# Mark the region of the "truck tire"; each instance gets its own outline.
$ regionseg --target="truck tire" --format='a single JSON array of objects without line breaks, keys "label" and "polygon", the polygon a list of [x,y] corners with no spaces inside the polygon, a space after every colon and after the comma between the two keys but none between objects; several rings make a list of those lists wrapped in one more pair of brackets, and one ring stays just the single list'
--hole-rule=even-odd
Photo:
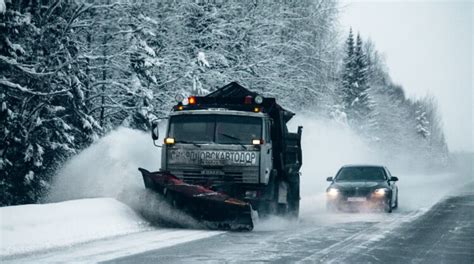
[{"label": "truck tire", "polygon": [[299,214],[300,200],[300,192],[299,175],[292,180],[294,181],[289,182],[288,204],[288,216],[292,218],[298,218]]},{"label": "truck tire", "polygon": [[266,199],[260,202],[258,209],[259,217],[265,218],[270,216],[273,215],[278,215],[279,210],[278,197],[278,191],[279,181],[277,178],[278,175],[277,170],[273,169],[271,172],[268,189],[270,190]]},{"label": "truck tire", "polygon": [[277,215],[280,216],[284,217],[288,215],[289,210],[288,209],[288,205],[286,204],[278,203],[278,206]]},{"label": "truck tire", "polygon": [[299,216],[299,207],[300,201],[298,200],[294,200],[296,201],[289,201],[288,208],[288,216],[291,218],[297,219]]},{"label": "truck tire", "polygon": [[266,201],[266,202],[261,204],[259,210],[258,209],[259,218],[267,218],[273,215],[276,215],[278,211],[278,203],[274,201]]}]

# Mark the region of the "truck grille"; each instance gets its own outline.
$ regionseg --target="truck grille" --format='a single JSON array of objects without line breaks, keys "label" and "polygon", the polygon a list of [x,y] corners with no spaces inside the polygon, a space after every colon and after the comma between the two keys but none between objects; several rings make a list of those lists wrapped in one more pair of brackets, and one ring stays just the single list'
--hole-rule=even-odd
[{"label": "truck grille", "polygon": [[174,175],[188,183],[205,183],[209,182],[220,183],[228,182],[241,183],[255,183],[255,184],[259,182],[259,171],[258,167],[236,167],[214,168],[187,168],[182,166],[179,168],[173,166],[168,169]]}]

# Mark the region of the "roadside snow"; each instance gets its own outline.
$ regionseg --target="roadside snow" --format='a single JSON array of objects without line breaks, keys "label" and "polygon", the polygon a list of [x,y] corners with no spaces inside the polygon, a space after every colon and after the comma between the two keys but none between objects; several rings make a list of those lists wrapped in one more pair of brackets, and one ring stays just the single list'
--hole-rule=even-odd
[{"label": "roadside snow", "polygon": [[31,263],[98,263],[124,257],[143,253],[149,251],[175,246],[180,244],[207,238],[224,233],[220,231],[194,230],[162,229],[149,231],[134,233],[129,235],[114,237],[110,239],[99,240],[80,244],[76,246],[64,248],[60,250],[55,250],[18,256],[2,259],[2,264]]},{"label": "roadside snow", "polygon": [[73,200],[59,203],[26,205],[5,207],[0,208],[1,221],[0,226],[0,257],[65,246],[98,239],[137,232],[150,229],[146,223],[128,207],[114,199],[108,198]]}]

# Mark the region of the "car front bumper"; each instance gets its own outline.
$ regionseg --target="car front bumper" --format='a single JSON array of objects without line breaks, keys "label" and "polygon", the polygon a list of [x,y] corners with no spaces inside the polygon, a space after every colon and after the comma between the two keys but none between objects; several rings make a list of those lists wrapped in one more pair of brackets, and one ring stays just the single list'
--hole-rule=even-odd
[{"label": "car front bumper", "polygon": [[340,195],[336,197],[327,196],[327,207],[331,209],[345,210],[362,209],[382,209],[390,202],[388,194],[381,196],[372,195],[364,196],[353,196],[349,197]]}]

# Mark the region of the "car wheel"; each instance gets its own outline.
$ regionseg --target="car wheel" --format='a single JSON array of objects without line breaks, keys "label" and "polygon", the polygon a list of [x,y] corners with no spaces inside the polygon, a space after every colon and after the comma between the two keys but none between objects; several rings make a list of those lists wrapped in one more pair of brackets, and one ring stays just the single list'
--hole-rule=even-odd
[{"label": "car wheel", "polygon": [[398,192],[397,192],[396,196],[395,205],[394,203],[393,209],[397,209],[398,207]]},{"label": "car wheel", "polygon": [[392,204],[391,206],[392,202],[391,199],[387,201],[384,205],[384,211],[387,213],[391,213],[392,211]]}]

